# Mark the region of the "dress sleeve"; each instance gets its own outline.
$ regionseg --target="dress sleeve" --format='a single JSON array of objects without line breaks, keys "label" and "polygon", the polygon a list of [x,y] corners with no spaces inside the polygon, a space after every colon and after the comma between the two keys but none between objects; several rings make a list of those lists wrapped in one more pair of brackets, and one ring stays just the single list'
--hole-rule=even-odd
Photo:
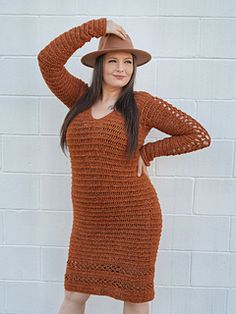
[{"label": "dress sleeve", "polygon": [[148,130],[155,128],[172,136],[153,142],[148,142],[140,148],[140,154],[146,166],[149,166],[151,161],[156,157],[163,156],[182,154],[202,149],[210,145],[211,141],[211,137],[205,128],[197,121],[189,115],[162,99],[151,95],[152,94],[147,93],[147,100],[144,105],[142,112],[143,120]]},{"label": "dress sleeve", "polygon": [[38,64],[44,80],[51,91],[58,98],[70,109],[75,102],[88,88],[88,84],[71,74],[64,66],[68,60],[78,48],[82,47],[85,43],[90,41],[93,37],[97,38],[106,34],[106,18],[96,19],[90,20],[63,33],[50,42],[46,47],[41,50],[37,56]]}]

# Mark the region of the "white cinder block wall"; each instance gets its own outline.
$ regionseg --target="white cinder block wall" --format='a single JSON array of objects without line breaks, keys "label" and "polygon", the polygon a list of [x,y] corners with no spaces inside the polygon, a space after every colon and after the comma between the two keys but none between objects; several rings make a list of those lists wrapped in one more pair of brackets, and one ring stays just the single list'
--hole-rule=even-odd
[{"label": "white cinder block wall", "polygon": [[[65,269],[72,218],[70,160],[64,156],[59,146],[59,131],[67,111],[66,107],[51,93],[45,84],[39,71],[36,56],[47,43],[61,33],[92,18],[107,17],[122,25],[131,36],[135,46],[149,51],[153,56],[152,61],[138,70],[135,90],[145,90],[165,99],[197,119],[209,132],[213,141],[209,148],[182,155],[155,158],[149,169],[150,176],[159,196],[162,207],[164,224],[155,276],[156,296],[150,306],[151,314],[236,314],[236,151],[235,147],[236,131],[236,59],[236,2],[232,0],[138,0],[100,1],[74,0],[8,1],[0,0],[0,73],[1,77],[0,92],[0,261],[0,313],[31,314],[57,314],[63,298],[63,278]],[[122,314],[122,302],[103,296],[92,296],[87,303],[87,314]],[[99,40],[95,38],[73,55],[66,65],[69,71],[89,82],[92,70],[81,65],[80,56],[96,47]],[[145,141],[153,141],[168,135],[152,129]]]}]

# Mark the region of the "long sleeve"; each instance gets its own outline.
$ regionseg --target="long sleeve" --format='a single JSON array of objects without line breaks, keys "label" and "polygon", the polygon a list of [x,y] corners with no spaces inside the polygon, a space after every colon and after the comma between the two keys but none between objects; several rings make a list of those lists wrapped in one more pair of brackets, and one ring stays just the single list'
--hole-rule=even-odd
[{"label": "long sleeve", "polygon": [[50,42],[47,46],[40,51],[37,57],[40,70],[47,85],[54,95],[58,98],[70,109],[75,102],[88,88],[88,84],[71,74],[64,66],[68,60],[78,48],[82,47],[85,43],[90,41],[94,37],[98,38],[106,34],[106,18],[96,19],[90,20],[63,33]]},{"label": "long sleeve", "polygon": [[140,154],[145,164],[149,166],[151,161],[156,157],[163,156],[182,154],[202,149],[210,145],[211,141],[210,135],[202,125],[192,117],[161,98],[155,97],[150,94],[145,92],[147,99],[144,104],[142,111],[142,118],[148,130],[155,128],[172,136],[153,142],[147,143],[140,148]]}]

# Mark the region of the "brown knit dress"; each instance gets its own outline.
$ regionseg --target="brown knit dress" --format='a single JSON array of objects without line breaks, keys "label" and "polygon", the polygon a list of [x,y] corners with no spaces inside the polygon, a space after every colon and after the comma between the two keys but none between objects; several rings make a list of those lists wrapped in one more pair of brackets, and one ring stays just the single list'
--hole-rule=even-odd
[{"label": "brown knit dress", "polygon": [[[72,178],[73,225],[70,238],[69,249],[64,285],[66,290],[82,292],[90,294],[111,296],[116,299],[134,302],[144,302],[153,300],[155,295],[154,284],[155,265],[162,228],[162,215],[160,203],[156,191],[149,178],[143,171],[139,178],[136,171],[140,154],[147,166],[155,157],[182,154],[197,150],[209,146],[211,140],[207,131],[196,120],[167,102],[144,91],[135,91],[134,95],[140,114],[138,149],[132,160],[128,159],[125,152],[127,143],[124,120],[120,112],[114,111],[99,119],[93,117],[90,108],[78,114],[70,124],[68,128],[66,137],[71,162]],[[88,90],[88,85],[68,72],[64,66],[67,61],[75,51],[93,38],[105,35],[106,29],[106,18],[91,20],[62,34],[49,43],[38,55],[39,66],[44,79],[51,91],[70,109],[79,97]],[[153,127],[172,136],[154,142],[144,144],[145,137]]]}]

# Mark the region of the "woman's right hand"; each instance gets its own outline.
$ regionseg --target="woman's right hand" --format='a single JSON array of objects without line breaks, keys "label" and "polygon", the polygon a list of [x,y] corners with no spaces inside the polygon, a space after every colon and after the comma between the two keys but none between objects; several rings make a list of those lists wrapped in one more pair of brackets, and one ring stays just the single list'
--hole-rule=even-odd
[{"label": "woman's right hand", "polygon": [[106,34],[107,34],[111,33],[116,35],[123,39],[124,39],[128,38],[126,36],[126,32],[123,27],[119,25],[112,20],[107,20],[106,29]]}]

